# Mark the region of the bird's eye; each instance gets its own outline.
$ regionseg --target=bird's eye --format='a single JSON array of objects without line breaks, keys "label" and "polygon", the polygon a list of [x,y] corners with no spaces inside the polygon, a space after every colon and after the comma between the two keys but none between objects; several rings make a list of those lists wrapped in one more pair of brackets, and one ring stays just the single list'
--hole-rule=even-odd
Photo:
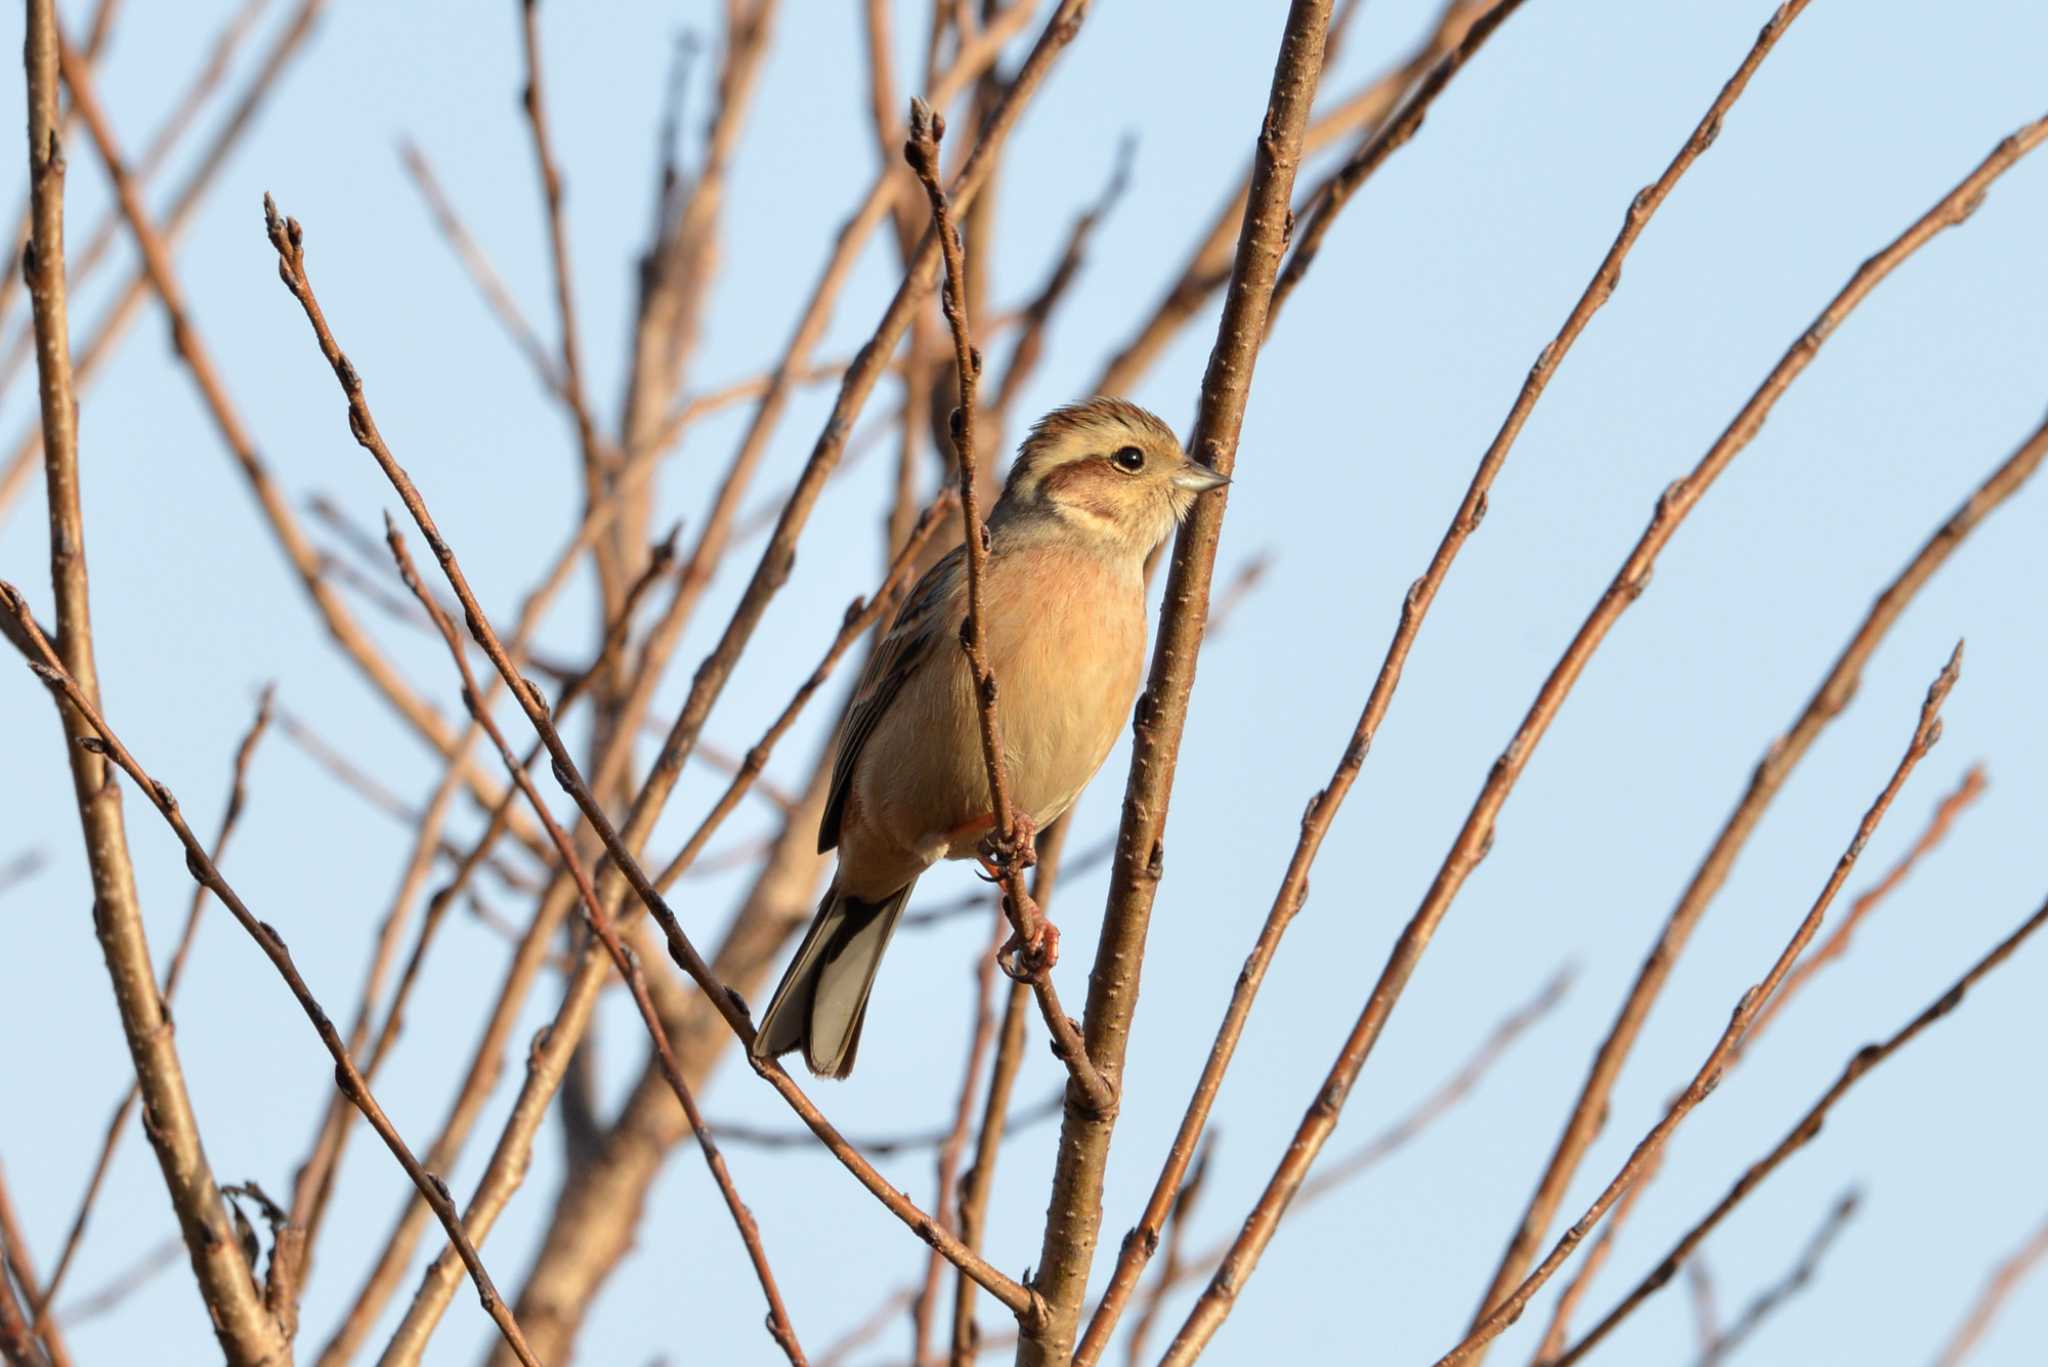
[{"label": "bird's eye", "polygon": [[1136,473],[1144,467],[1145,459],[1143,451],[1135,446],[1125,446],[1115,451],[1110,458],[1112,462],[1117,468],[1126,473]]}]

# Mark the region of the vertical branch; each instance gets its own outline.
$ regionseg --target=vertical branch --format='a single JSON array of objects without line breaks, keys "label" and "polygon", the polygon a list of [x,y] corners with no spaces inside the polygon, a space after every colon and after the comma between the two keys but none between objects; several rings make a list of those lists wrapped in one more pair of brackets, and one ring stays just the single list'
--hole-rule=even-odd
[{"label": "vertical branch", "polygon": [[[1010,1121],[1011,1100],[1026,1041],[1029,985],[1012,979],[1006,1000],[972,1163],[963,1180],[959,1206],[958,1234],[967,1248],[981,1251],[988,1203],[993,1190],[1000,1148]],[[951,1367],[971,1367],[979,1347],[974,1316],[978,1288],[964,1274],[956,1279],[950,1358]],[[1071,822],[1064,814],[1037,838],[1032,896],[1043,911],[1058,877]]]},{"label": "vertical branch", "polygon": [[[964,1191],[955,1183],[974,1117],[974,1103],[983,1067],[997,1032],[991,996],[1000,952],[1002,922],[996,921],[995,932],[985,951],[976,956],[972,975],[971,1028],[964,1069],[952,1123],[936,1149],[933,1209],[935,1218],[959,1234],[964,1227],[958,1213]],[[945,1261],[934,1251],[927,1254],[924,1281],[912,1305],[912,1358],[917,1367],[931,1361],[928,1352],[933,1320],[938,1311]]]},{"label": "vertical branch", "polygon": [[[151,1124],[147,1126],[221,1349],[233,1365],[282,1360],[288,1346],[261,1300],[224,1218],[221,1196],[207,1161],[150,958],[125,830],[120,791],[106,760],[82,746],[93,734],[84,708],[58,701],[94,892],[94,920]],[[32,230],[22,263],[33,314],[48,507],[51,576],[56,608],[57,643],[51,658],[72,678],[88,704],[100,694],[92,638],[78,455],[77,405],[70,349],[64,247],[65,161],[58,128],[59,35],[54,0],[28,0],[25,50]],[[40,641],[24,605],[16,604],[23,633]]]},{"label": "vertical branch", "polygon": [[[1136,706],[1133,755],[1123,803],[1117,851],[1086,1007],[1086,1049],[1090,1061],[1120,1088],[1127,1038],[1137,1003],[1146,932],[1164,862],[1164,831],[1178,751],[1186,723],[1227,492],[1200,499],[1176,540],[1150,673]],[[1190,454],[1222,475],[1231,474],[1273,283],[1289,232],[1291,194],[1322,64],[1330,0],[1293,0],[1282,35],[1230,283],[1203,383]],[[1102,1184],[1115,1117],[1068,1105],[1034,1288],[1052,1309],[1046,1323],[1026,1326],[1018,1360],[1027,1367],[1064,1362],[1071,1356],[1101,1218]]]},{"label": "vertical branch", "polygon": [[975,450],[975,400],[982,358],[970,339],[966,305],[966,266],[963,249],[939,175],[938,144],[944,132],[943,119],[923,101],[914,101],[905,155],[927,194],[944,267],[942,309],[952,333],[959,402],[948,423],[957,459],[966,569],[967,612],[960,637],[978,703],[979,734],[988,781],[993,824],[989,844],[1003,881],[1005,912],[1016,932],[1003,953],[1006,973],[1030,982],[1062,1059],[1087,1107],[1101,1115],[1115,1106],[1115,1090],[1091,1063],[1078,1031],[1061,1006],[1049,974],[1057,958],[1058,934],[1031,900],[1024,878],[1034,833],[1023,829],[1009,793],[999,713],[998,686],[986,652],[984,585],[990,538],[979,508],[980,483]]},{"label": "vertical branch", "polygon": [[[533,145],[544,205],[557,303],[562,394],[576,426],[585,471],[586,517],[602,498],[602,468],[604,461],[601,443],[586,397],[561,175],[552,148],[543,93],[537,14],[540,0],[522,0],[522,47],[527,73],[521,96]],[[607,618],[616,614],[625,585],[614,584],[605,604]],[[601,569],[607,558],[597,557]]]}]

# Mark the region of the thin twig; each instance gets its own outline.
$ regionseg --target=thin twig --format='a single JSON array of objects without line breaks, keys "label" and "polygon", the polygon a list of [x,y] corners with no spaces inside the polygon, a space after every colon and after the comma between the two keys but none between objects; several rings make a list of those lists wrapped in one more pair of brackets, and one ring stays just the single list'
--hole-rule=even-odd
[{"label": "thin twig", "polygon": [[857,598],[848,605],[838,630],[817,667],[802,682],[756,744],[747,751],[722,794],[686,842],[655,879],[655,886],[664,892],[697,863],[710,839],[759,778],[773,749],[787,733],[851,647],[875,625],[897,609],[914,582],[922,552],[954,506],[951,494],[943,494],[924,510],[885,573],[882,584],[871,598]]},{"label": "thin twig", "polygon": [[1711,1274],[1704,1256],[1698,1255],[1688,1262],[1686,1270],[1692,1308],[1695,1336],[1704,1352],[1711,1352],[1721,1336],[1715,1290]]},{"label": "thin twig", "polygon": [[2044,1221],[2025,1242],[1993,1270],[1966,1316],[1942,1351],[1936,1367],[1958,1367],[1973,1355],[2004,1303],[2030,1273],[2048,1258],[2048,1221]]},{"label": "thin twig", "polygon": [[1058,935],[1031,899],[1025,880],[1031,834],[1023,831],[1009,791],[999,715],[998,686],[987,656],[983,591],[989,542],[980,509],[974,436],[976,400],[982,357],[970,338],[966,310],[966,263],[946,192],[939,179],[938,146],[944,132],[943,118],[921,100],[913,101],[905,156],[927,195],[944,265],[941,305],[953,338],[958,401],[949,424],[956,455],[965,549],[967,613],[960,640],[977,698],[980,742],[988,777],[992,822],[990,847],[1004,887],[1004,910],[1015,931],[1004,965],[1005,971],[1030,983],[1061,1059],[1086,1107],[1105,1115],[1116,1106],[1116,1089],[1090,1061],[1077,1026],[1065,1013],[1049,974],[1057,958]]},{"label": "thin twig", "polygon": [[2001,142],[1983,162],[1899,236],[1865,262],[1786,352],[1690,473],[1670,483],[1658,499],[1651,520],[1565,650],[1487,778],[1421,904],[1402,931],[1360,1013],[1240,1237],[1238,1246],[1197,1315],[1211,1331],[1226,1313],[1233,1289],[1242,1284],[1273,1234],[1279,1215],[1335,1126],[1342,1105],[1443,918],[1490,845],[1500,811],[1570,691],[1617,620],[1644,591],[1659,554],[1720,473],[1747,447],[1780,397],[1811,362],[1826,338],[1892,270],[1940,231],[1965,219],[1998,176],[2048,135],[2048,117]]},{"label": "thin twig", "polygon": [[528,1367],[539,1367],[468,1238],[443,1183],[421,1166],[369,1091],[342,1038],[301,977],[281,936],[254,916],[219,871],[185,820],[169,788],[149,776],[120,740],[35,626],[17,589],[0,582],[0,603],[36,641],[41,659],[30,668],[88,722],[93,735],[79,740],[80,747],[113,761],[153,803],[185,849],[188,871],[221,901],[277,969],[335,1061],[336,1084],[360,1110],[437,1213],[477,1287],[484,1309]]},{"label": "thin twig", "polygon": [[765,1253],[756,1222],[739,1196],[727,1166],[674,1059],[667,1037],[648,992],[644,973],[637,959],[625,948],[597,896],[569,838],[551,814],[522,762],[484,704],[456,629],[422,583],[395,523],[387,516],[387,535],[401,574],[444,639],[461,679],[463,699],[473,718],[484,728],[513,779],[544,827],[562,863],[577,886],[589,929],[597,936],[630,989],[677,1100],[689,1118],[706,1163],[736,1225],[766,1299],[769,1332],[795,1367],[806,1362]]},{"label": "thin twig", "polygon": [[1987,786],[1981,765],[1972,765],[1954,791],[1942,799],[1921,835],[1877,882],[1856,897],[1831,933],[1794,967],[1783,988],[1759,1014],[1737,1055],[1774,1020],[1778,1013],[1816,974],[1846,953],[1854,934],[1866,918],[1906,879],[1922,859],[1944,840],[1961,811],[1981,795]]},{"label": "thin twig", "polygon": [[[173,240],[188,223],[201,198],[235,146],[254,123],[254,116],[312,30],[327,0],[303,0],[291,19],[283,25],[244,90],[176,192],[162,222]],[[146,270],[139,267],[130,277],[92,335],[74,358],[74,380],[80,388],[90,381],[134,318],[151,290]],[[42,442],[32,430],[0,472],[0,515],[23,486]],[[0,387],[5,385],[27,352],[18,348],[0,368]]]},{"label": "thin twig", "polygon": [[855,1351],[881,1335],[905,1308],[909,1306],[917,1293],[914,1287],[906,1286],[886,1297],[864,1318],[851,1327],[824,1349],[817,1361],[817,1367],[841,1367]]},{"label": "thin twig", "polygon": [[[197,332],[171,263],[168,243],[151,220],[117,146],[83,63],[66,47],[60,48],[66,83],[95,144],[143,260],[143,277],[162,301],[170,320],[171,342],[205,404],[224,445],[229,449],[272,527],[303,588],[313,600],[335,641],[402,715],[441,752],[474,773],[467,751],[444,721],[429,708],[356,623],[319,573],[321,559],[292,515],[250,433],[230,401],[219,372]],[[478,777],[478,797],[488,805],[498,791],[483,785]]]},{"label": "thin twig", "polygon": [[[976,957],[972,974],[971,1023],[967,1054],[953,1120],[936,1151],[933,1209],[936,1218],[959,1234],[963,1228],[958,1211],[963,1193],[956,1185],[962,1156],[968,1140],[982,1071],[995,1041],[996,1020],[991,1000],[1002,942],[1002,922],[997,921],[987,949]],[[913,1361],[921,1367],[931,1361],[928,1355],[933,1321],[937,1314],[945,1262],[935,1253],[927,1253],[923,1284],[911,1308]]]},{"label": "thin twig", "polygon": [[[1794,966],[1780,990],[1765,1003],[1730,1057],[1731,1067],[1743,1059],[1758,1038],[1819,971],[1842,956],[1855,929],[1945,835],[1961,810],[1985,787],[1981,769],[1973,765],[1958,788],[1941,801],[1932,820],[1916,841],[1873,886],[1859,894],[1828,936]],[[1611,1254],[1615,1240],[1661,1171],[1661,1156],[1643,1169],[1604,1223],[1597,1238],[1552,1309],[1550,1322],[1531,1361],[1542,1365],[1562,1353],[1569,1339],[1570,1321]]]},{"label": "thin twig", "polygon": [[[1060,1085],[1041,1107],[1011,1112],[1015,1083],[1024,1060],[1031,996],[1028,984],[1010,980],[971,1165],[962,1179],[958,1231],[965,1246],[978,1252],[982,1248],[989,1202],[993,1193],[1000,1149],[1005,1139],[1038,1120],[1062,1113],[1067,1087]],[[1037,862],[1033,871],[1032,896],[1042,910],[1048,903],[1060,877],[1068,871],[1063,854],[1072,824],[1065,814],[1037,836]],[[970,1367],[979,1348],[975,1308],[979,1288],[963,1274],[956,1277],[949,1359],[950,1367]]]},{"label": "thin twig", "polygon": [[1549,1255],[1438,1363],[1440,1367],[1469,1361],[1481,1345],[1500,1334],[1518,1318],[1523,1308],[1658,1154],[1689,1114],[1716,1088],[1765,1003],[1776,993],[1820,928],[1823,918],[1911,771],[1941,737],[1940,709],[1958,677],[1963,650],[1959,641],[1945,667],[1928,690],[1913,737],[1884,788],[1870,806],[1812,905],[1762,980],[1744,992],[1716,1042],[1690,1082],[1630,1154],[1618,1172],[1580,1218],[1561,1236]]},{"label": "thin twig", "polygon": [[[510,823],[510,807],[520,794],[517,784],[509,786],[491,812],[483,835],[456,857],[454,873],[428,900],[417,935],[371,1046],[369,1042],[370,1013],[396,950],[396,934],[431,869],[430,854],[461,773],[452,765],[446,769],[419,822],[410,863],[378,939],[378,949],[365,982],[350,1038],[352,1053],[370,1047],[363,1071],[373,1080],[396,1042],[426,955],[453,899],[460,894]],[[294,1182],[293,1221],[303,1229],[309,1262],[350,1131],[350,1112],[338,1103],[329,1106],[312,1150]],[[613,649],[624,639],[643,596],[672,569],[675,531],[648,555],[643,572],[628,588],[616,618],[608,624],[595,661],[568,682],[553,705],[559,717],[582,696]],[[540,624],[551,588],[546,582],[524,600],[510,650],[516,660]],[[454,1163],[443,1130],[428,1150],[446,1168]],[[517,981],[528,960],[517,954],[507,979]],[[496,677],[482,700],[486,710],[495,701],[500,684]],[[523,768],[531,768],[539,749],[537,743],[525,757]],[[431,628],[433,616],[422,610]]]},{"label": "thin twig", "polygon": [[[662,928],[671,957],[701,988],[742,1043],[752,1044],[753,1028],[744,1007],[719,983],[594,796],[552,723],[546,703],[532,685],[518,674],[418,491],[383,441],[364,398],[360,378],[332,335],[306,273],[302,230],[295,220],[283,219],[266,199],[266,219],[271,242],[278,253],[280,277],[305,311],[320,347],[347,396],[350,431],[386,474],[427,542],[464,609],[471,634],[485,650],[544,743],[554,763],[555,777],[581,810],[624,879]],[[973,1271],[979,1281],[1021,1316],[1033,1308],[1031,1292],[967,1251],[888,1182],[844,1140],[781,1067],[769,1060],[752,1059],[755,1068],[869,1190],[922,1238]],[[423,1325],[399,1332],[423,1343]]]},{"label": "thin twig", "polygon": [[514,346],[527,361],[542,384],[559,398],[568,399],[563,373],[486,254],[468,230],[420,147],[407,137],[398,144],[401,163],[425,203],[434,224]]},{"label": "thin twig", "polygon": [[[930,238],[844,380],[832,412],[719,642],[694,677],[690,693],[620,835],[628,854],[646,839],[736,662],[786,576],[798,537],[839,459],[861,406],[888,365],[887,360],[928,288],[938,252]],[[517,1187],[535,1129],[589,1018],[590,1007],[607,970],[602,955],[585,955],[542,1046],[530,1056],[528,1073],[471,1213],[494,1213]],[[997,151],[1085,15],[1088,0],[1062,0],[982,133],[981,140],[951,190],[956,202],[975,193]],[[401,1336],[414,1344],[451,1294],[457,1272],[445,1258],[430,1272]],[[672,649],[689,605],[679,591],[678,608],[663,615],[641,656],[640,678],[652,681],[660,672],[645,665]],[[845,277],[845,266],[829,263],[806,315],[819,311]],[[800,357],[815,324],[801,323],[781,370],[786,372]],[[620,878],[600,876],[600,895],[615,896]],[[614,743],[606,759],[623,764],[626,746]],[[864,218],[859,214],[840,247],[859,235]],[[684,575],[692,600],[700,587],[686,566]],[[400,1274],[380,1264],[379,1275],[388,1285]],[[718,995],[708,1004],[723,1015],[729,1005]],[[622,723],[615,741],[630,740],[629,728]],[[362,1326],[365,1317],[351,1311],[351,1325]],[[596,779],[608,777],[601,760]]]},{"label": "thin twig", "polygon": [[1185,1244],[1190,1217],[1201,1192],[1216,1144],[1218,1131],[1211,1130],[1205,1133],[1202,1144],[1172,1205],[1166,1224],[1159,1276],[1132,1324],[1126,1347],[1127,1360],[1131,1367],[1140,1367],[1150,1334],[1168,1293],[1181,1276],[1186,1265]]},{"label": "thin twig", "polygon": [[[51,1307],[78,1251],[90,1215],[139,1096],[138,1086],[132,1081],[114,1110],[94,1166],[48,1282],[38,1297],[32,1295],[31,1312],[39,1327],[50,1320]],[[223,814],[211,851],[211,857],[218,865],[246,806],[248,773],[254,754],[274,715],[274,691],[267,685],[261,692],[256,713],[236,750]],[[209,892],[203,884],[195,885],[180,938],[163,973],[161,993],[167,1006],[175,997]]]},{"label": "thin twig", "polygon": [[33,878],[48,865],[48,856],[40,849],[29,849],[16,856],[0,867],[0,895],[8,892]]},{"label": "thin twig", "polygon": [[1863,1077],[1959,1005],[1976,982],[2001,964],[2048,919],[2048,901],[1968,969],[1949,989],[1884,1042],[1863,1045],[1848,1061],[1836,1080],[1767,1154],[1746,1169],[1719,1203],[1679,1239],[1665,1258],[1596,1327],[1558,1359],[1557,1367],[1570,1367],[1607,1336],[1617,1324],[1664,1285],[1680,1265],[1731,1210],[1764,1182],[1785,1160],[1819,1134],[1828,1111]]},{"label": "thin twig", "polygon": [[[597,506],[604,494],[606,466],[616,462],[605,451],[586,397],[561,175],[552,150],[543,91],[538,24],[539,0],[522,0],[521,33],[526,75],[520,98],[531,136],[542,191],[558,314],[561,396],[573,419],[582,456],[586,513]],[[605,603],[607,614],[615,612],[624,590],[617,558],[601,552],[595,557],[600,576],[606,579]]]},{"label": "thin twig", "polygon": [[[324,738],[310,721],[281,705],[275,708],[275,718],[281,734],[330,776],[402,828],[417,830],[424,813],[355,763],[342,750]],[[507,889],[531,892],[541,886],[538,879],[493,852],[484,863]],[[458,866],[470,852],[445,838],[436,845],[441,857]],[[509,790],[500,799],[508,803],[515,794]]]},{"label": "thin twig", "polygon": [[1844,709],[1857,692],[1865,666],[1916,596],[1982,521],[2027,483],[2048,457],[2048,420],[2044,420],[1934,531],[1879,594],[1791,725],[1770,742],[1740,797],[1668,917],[1599,1049],[1536,1189],[1503,1256],[1483,1305],[1489,1305],[1524,1273],[1540,1239],[1551,1226],[1562,1198],[1604,1123],[1619,1075],[1695,926],[1724,883],[1738,855],[1768,807],[1820,734]]},{"label": "thin twig", "polygon": [[[732,1121],[713,1121],[714,1129],[723,1144],[773,1151],[790,1150],[813,1151],[818,1140],[809,1129],[765,1126]],[[864,1154],[877,1159],[935,1150],[947,1141],[954,1130],[950,1124],[921,1130],[847,1136],[848,1142]],[[1011,1115],[1003,1139],[1056,1115],[1062,1098],[1057,1090]]]},{"label": "thin twig", "polygon": [[[0,1355],[5,1355],[10,1364],[18,1362],[38,1367],[72,1367],[68,1347],[55,1321],[36,1322],[36,1305],[48,1303],[48,1291],[38,1291],[39,1281],[24,1231],[20,1227],[4,1176],[0,1171]],[[21,1301],[15,1300],[15,1285],[19,1285]]]},{"label": "thin twig", "polygon": [[1305,200],[1314,206],[1306,222],[1295,236],[1291,254],[1275,282],[1271,306],[1264,321],[1268,334],[1284,305],[1312,263],[1335,218],[1364,182],[1419,130],[1431,105],[1463,65],[1480,49],[1495,30],[1520,7],[1524,0],[1495,0],[1407,94],[1398,113],[1374,130],[1351,157],[1311,190]]},{"label": "thin twig", "polygon": [[[1088,392],[1117,394],[1132,392],[1175,335],[1201,312],[1211,296],[1228,282],[1254,168],[1247,165],[1175,279],[1130,338],[1105,364]],[[1358,129],[1374,126],[1395,108],[1401,96],[1441,53],[1456,42],[1473,18],[1473,0],[1442,0],[1437,20],[1429,36],[1406,58],[1314,117],[1303,135],[1302,156],[1309,156]]]},{"label": "thin twig", "polygon": [[1118,143],[1109,179],[1095,200],[1074,220],[1061,253],[1043,285],[1020,310],[1017,334],[990,408],[996,421],[1009,412],[1026,379],[1033,373],[1042,354],[1048,324],[1067,295],[1086,260],[1088,247],[1098,226],[1128,189],[1136,142],[1129,134]]},{"label": "thin twig", "polygon": [[[1712,1335],[1699,1360],[1698,1367],[1717,1367],[1743,1345],[1769,1315],[1810,1284],[1823,1258],[1856,1212],[1861,1194],[1853,1186],[1832,1205],[1822,1224],[1810,1238],[1794,1268],[1751,1300],[1726,1330]],[[1696,1253],[1686,1266],[1695,1268],[1703,1266],[1703,1260]]]},{"label": "thin twig", "polygon": [[[1283,1218],[1290,1218],[1304,1207],[1328,1197],[1418,1139],[1428,1128],[1467,1097],[1519,1036],[1556,1008],[1571,983],[1575,971],[1568,965],[1550,976],[1532,998],[1505,1014],[1465,1061],[1448,1077],[1404,1114],[1347,1156],[1332,1163],[1305,1184]],[[1169,1290],[1213,1271],[1227,1257],[1233,1240],[1226,1237],[1195,1254],[1186,1256],[1172,1276],[1161,1275],[1162,1290]],[[989,1348],[1014,1341],[1014,1335],[1008,1340],[990,1339]],[[1099,1306],[1099,1301],[1090,1307],[1091,1315]]]}]

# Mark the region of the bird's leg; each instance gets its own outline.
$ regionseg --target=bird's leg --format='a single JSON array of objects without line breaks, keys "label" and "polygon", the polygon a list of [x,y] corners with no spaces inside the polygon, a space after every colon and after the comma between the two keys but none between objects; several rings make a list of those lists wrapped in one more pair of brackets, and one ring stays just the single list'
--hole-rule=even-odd
[{"label": "bird's leg", "polygon": [[1051,969],[1057,963],[1060,933],[1021,885],[1021,878],[1012,881],[1012,875],[1035,865],[1037,859],[1035,847],[1036,827],[1027,814],[1015,813],[1013,829],[1006,838],[1000,830],[993,830],[981,843],[976,856],[990,881],[1004,884],[1004,908],[1015,930],[998,954],[998,961],[1007,975],[1018,980],[1028,980]]}]

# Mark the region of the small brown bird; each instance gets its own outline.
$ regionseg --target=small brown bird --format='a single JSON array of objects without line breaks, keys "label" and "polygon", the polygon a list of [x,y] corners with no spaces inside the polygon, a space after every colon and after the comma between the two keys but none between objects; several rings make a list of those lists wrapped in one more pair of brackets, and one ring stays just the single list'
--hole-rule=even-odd
[{"label": "small brown bird", "polygon": [[[1144,562],[1201,494],[1228,479],[1187,459],[1172,431],[1154,415],[1119,399],[1100,397],[1047,414],[1029,433],[990,517],[984,594],[986,653],[998,681],[1006,768],[1014,809],[1035,831],[1065,813],[1113,748],[1142,676],[1146,630]],[[800,1047],[812,1072],[839,1079],[850,1074],[879,960],[919,876],[937,860],[975,858],[994,821],[971,674],[958,639],[968,607],[963,548],[955,548],[917,583],[868,663],[842,724],[818,849],[839,848],[839,867],[816,916],[761,1018],[752,1053],[768,1059]]]}]

